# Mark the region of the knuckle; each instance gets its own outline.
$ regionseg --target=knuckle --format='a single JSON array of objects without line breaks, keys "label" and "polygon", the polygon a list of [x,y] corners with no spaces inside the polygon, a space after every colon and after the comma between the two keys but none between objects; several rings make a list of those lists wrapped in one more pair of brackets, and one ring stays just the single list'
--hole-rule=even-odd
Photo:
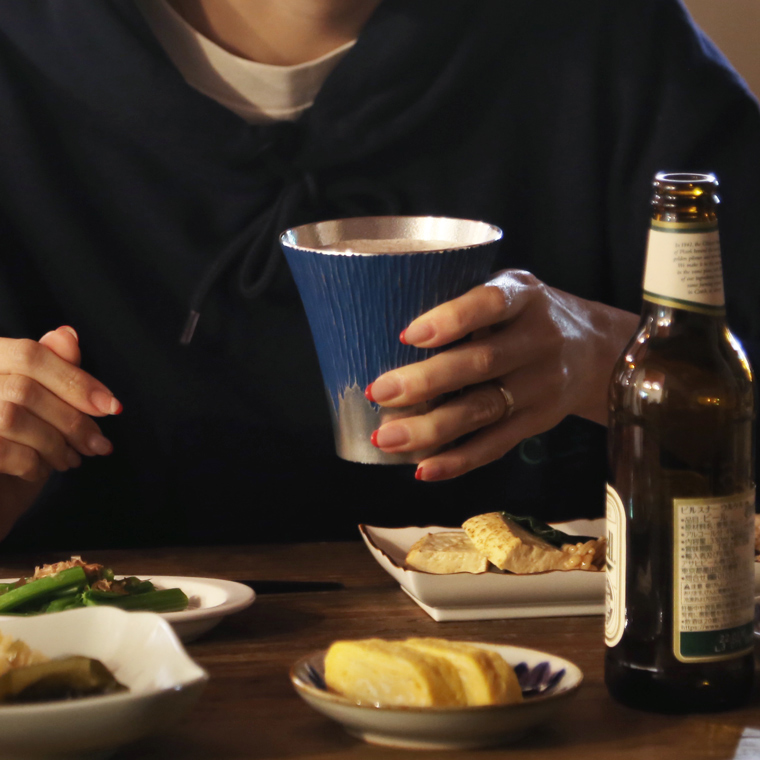
[{"label": "knuckle", "polygon": [[67,420],[64,427],[64,432],[67,439],[76,440],[83,439],[90,430],[90,418],[85,415],[80,413],[76,413]]},{"label": "knuckle", "polygon": [[6,431],[11,430],[18,421],[19,407],[14,403],[7,401],[0,401],[0,430]]},{"label": "knuckle", "polygon": [[490,287],[486,286],[483,290],[483,306],[486,311],[500,317],[506,314],[509,303],[509,300],[505,292],[499,287]]},{"label": "knuckle", "polygon": [[66,395],[74,397],[80,395],[82,390],[81,371],[77,368],[72,366],[67,368],[66,372],[62,379],[66,389]]},{"label": "knuckle", "polygon": [[539,289],[545,287],[542,281],[537,278],[533,273],[526,270],[514,270],[514,276],[523,286],[531,288],[537,288]]},{"label": "knuckle", "polygon": [[445,314],[445,318],[439,321],[439,332],[444,329],[447,334],[455,334],[457,335],[469,332],[469,320],[468,315],[459,309],[451,308]]},{"label": "knuckle", "polygon": [[435,380],[431,372],[427,371],[420,367],[415,367],[403,374],[402,385],[405,396],[422,399],[429,399],[436,395]]},{"label": "knuckle", "polygon": [[556,400],[559,400],[564,392],[571,386],[571,374],[569,369],[564,363],[557,363],[552,370],[545,374],[545,380],[547,384],[547,394]]},{"label": "knuckle", "polygon": [[426,447],[434,443],[446,440],[450,440],[451,437],[448,425],[444,421],[434,414],[428,414],[423,418],[424,424],[417,429],[417,436],[421,447]]},{"label": "knuckle", "polygon": [[13,342],[11,350],[11,358],[13,366],[23,369],[29,369],[34,367],[39,360],[40,346],[37,342],[30,339],[19,339]]},{"label": "knuckle", "polygon": [[499,391],[489,388],[483,388],[472,394],[471,403],[471,418],[480,426],[492,423],[502,417],[505,411],[505,400]]},{"label": "knuckle", "polygon": [[450,452],[447,458],[447,469],[452,476],[460,475],[473,469],[474,465],[471,458],[460,452]]},{"label": "knuckle", "polygon": [[4,389],[4,396],[7,401],[22,406],[28,406],[34,397],[36,386],[35,382],[27,376],[23,375],[12,375],[7,378]]},{"label": "knuckle", "polygon": [[556,374],[558,386],[563,391],[567,389],[571,385],[572,381],[570,368],[565,364],[561,364]]},{"label": "knuckle", "polygon": [[473,347],[472,364],[473,369],[477,376],[484,379],[489,379],[494,376],[499,352],[495,346],[491,343],[483,343]]},{"label": "knuckle", "polygon": [[23,479],[29,480],[33,480],[39,477],[41,469],[41,459],[38,453],[32,449],[25,447],[18,447],[15,458],[15,474]]},{"label": "knuckle", "polygon": [[439,339],[443,336],[446,339],[467,332],[467,316],[465,307],[461,298],[446,302],[436,307],[429,312],[425,321],[426,325],[432,328],[435,334]]},{"label": "knuckle", "polygon": [[37,452],[30,448],[16,445],[5,439],[0,438],[0,472],[27,480],[32,480],[38,478],[41,468],[41,461]]}]

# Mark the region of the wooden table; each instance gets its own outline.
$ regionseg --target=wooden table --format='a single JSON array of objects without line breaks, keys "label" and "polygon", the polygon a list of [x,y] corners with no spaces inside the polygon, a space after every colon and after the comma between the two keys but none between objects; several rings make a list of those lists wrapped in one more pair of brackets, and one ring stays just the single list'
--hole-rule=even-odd
[{"label": "wooden table", "polygon": [[[189,575],[252,581],[315,581],[343,584],[338,590],[259,594],[250,609],[226,619],[220,626],[187,647],[192,657],[210,673],[211,679],[200,701],[180,725],[119,751],[116,760],[208,760],[306,758],[325,760],[443,757],[447,760],[502,758],[556,760],[635,758],[679,760],[760,757],[760,690],[748,708],[727,713],[702,716],[665,716],[635,711],[616,704],[608,696],[603,683],[603,624],[600,616],[471,622],[436,623],[405,596],[394,581],[378,566],[361,543],[345,543],[87,552],[86,560],[106,563],[118,572],[163,575]],[[400,636],[430,635],[519,645],[549,651],[575,662],[585,673],[584,685],[555,722],[519,743],[489,750],[437,752],[395,750],[371,746],[350,737],[338,726],[314,711],[297,696],[288,679],[288,668],[296,659],[341,637]],[[0,557],[0,577],[15,577],[51,557]]]}]

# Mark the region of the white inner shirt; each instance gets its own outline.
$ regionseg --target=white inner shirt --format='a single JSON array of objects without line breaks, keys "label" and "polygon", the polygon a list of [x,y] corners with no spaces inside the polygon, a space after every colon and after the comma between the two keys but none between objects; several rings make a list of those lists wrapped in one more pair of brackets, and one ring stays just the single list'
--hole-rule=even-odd
[{"label": "white inner shirt", "polygon": [[134,0],[169,57],[190,86],[226,107],[251,124],[260,124],[276,121],[294,121],[312,105],[319,90],[330,73],[355,43],[351,41],[317,59],[293,66],[282,66],[259,63],[232,54],[198,32],[179,15],[166,0]]}]

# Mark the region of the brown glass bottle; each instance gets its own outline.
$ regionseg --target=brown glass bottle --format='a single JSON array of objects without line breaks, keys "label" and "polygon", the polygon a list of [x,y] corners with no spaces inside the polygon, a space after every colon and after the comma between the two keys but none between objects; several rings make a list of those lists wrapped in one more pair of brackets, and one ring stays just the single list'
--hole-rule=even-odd
[{"label": "brown glass bottle", "polygon": [[612,697],[630,706],[668,712],[721,710],[742,704],[749,698],[753,681],[754,494],[753,451],[754,394],[752,373],[744,353],[726,325],[717,223],[717,181],[713,175],[658,174],[654,182],[653,209],[644,282],[642,318],[638,330],[616,364],[610,388],[607,602],[605,680]]}]

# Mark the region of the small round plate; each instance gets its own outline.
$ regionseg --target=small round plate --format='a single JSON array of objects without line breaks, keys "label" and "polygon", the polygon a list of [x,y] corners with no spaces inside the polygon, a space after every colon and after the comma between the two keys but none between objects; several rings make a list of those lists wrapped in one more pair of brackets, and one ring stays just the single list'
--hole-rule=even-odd
[{"label": "small round plate", "polygon": [[[189,607],[185,610],[175,612],[157,613],[164,619],[171,624],[181,641],[186,643],[194,640],[207,632],[220,623],[224,617],[242,610],[251,605],[256,597],[253,589],[241,583],[227,580],[195,577],[146,575],[140,575],[141,580],[150,580],[159,588],[166,589],[179,587],[190,599]],[[18,579],[1,579],[3,583],[13,582]],[[0,620],[12,617],[0,615]],[[125,574],[117,574],[120,579]]]},{"label": "small round plate", "polygon": [[184,642],[189,642],[204,634],[220,623],[227,616],[249,607],[255,601],[255,592],[248,585],[228,580],[194,577],[170,576],[145,576],[158,587],[163,588],[179,587],[191,599],[188,609],[176,612],[158,613],[170,623],[179,637]]},{"label": "small round plate", "polygon": [[515,741],[549,719],[576,693],[583,679],[581,669],[565,659],[541,651],[511,646],[477,643],[481,647],[498,652],[514,668],[523,691],[524,701],[518,704],[465,707],[429,708],[415,707],[384,707],[360,704],[328,690],[324,682],[324,649],[298,660],[291,668],[290,677],[297,692],[311,706],[326,716],[340,723],[348,733],[372,744],[409,749],[463,749],[497,745]]}]

